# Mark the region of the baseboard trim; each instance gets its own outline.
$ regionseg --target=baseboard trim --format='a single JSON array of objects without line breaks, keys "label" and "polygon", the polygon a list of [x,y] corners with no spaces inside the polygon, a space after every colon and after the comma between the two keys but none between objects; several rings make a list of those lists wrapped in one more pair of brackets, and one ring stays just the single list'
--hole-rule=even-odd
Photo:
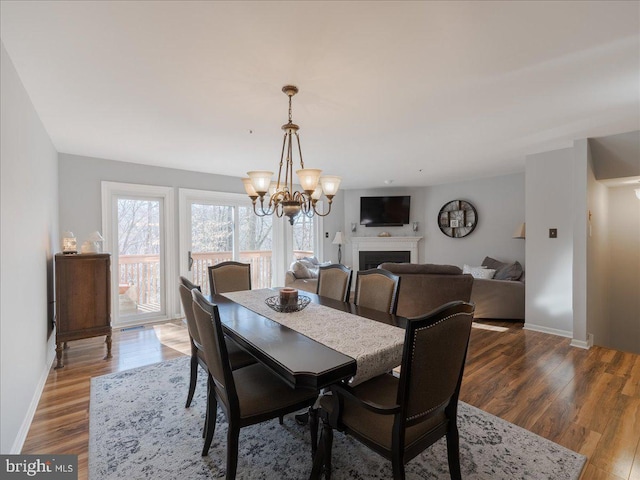
[{"label": "baseboard trim", "polygon": [[593,334],[588,334],[587,339],[586,341],[574,339],[573,338],[570,344],[571,346],[588,350],[589,349],[593,346],[594,338],[593,339]]},{"label": "baseboard trim", "polygon": [[569,338],[573,338],[573,332],[548,327],[529,323],[525,323],[522,329],[533,331],[555,335]]},{"label": "baseboard trim", "polygon": [[[48,353],[44,368],[31,401],[27,412],[11,449],[10,454],[20,454],[22,450],[41,397],[51,368],[56,358],[56,354],[55,349],[49,347],[49,342],[47,348]],[[55,329],[52,335],[55,336]]]}]

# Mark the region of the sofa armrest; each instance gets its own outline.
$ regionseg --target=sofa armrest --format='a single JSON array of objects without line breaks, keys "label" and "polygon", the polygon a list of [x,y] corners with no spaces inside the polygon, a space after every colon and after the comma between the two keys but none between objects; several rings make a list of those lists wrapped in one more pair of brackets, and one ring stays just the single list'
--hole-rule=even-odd
[{"label": "sofa armrest", "polygon": [[311,293],[316,293],[317,287],[317,278],[300,279],[296,278],[292,271],[287,271],[285,275],[285,286],[302,290],[307,291]]},{"label": "sofa armrest", "polygon": [[289,286],[291,284],[295,282],[296,278],[294,274],[291,270],[288,270],[285,275],[285,286]]},{"label": "sofa armrest", "polygon": [[525,283],[518,281],[511,281],[488,279],[474,279],[471,295],[471,302],[475,304],[474,318],[501,319],[524,320],[525,316]]}]

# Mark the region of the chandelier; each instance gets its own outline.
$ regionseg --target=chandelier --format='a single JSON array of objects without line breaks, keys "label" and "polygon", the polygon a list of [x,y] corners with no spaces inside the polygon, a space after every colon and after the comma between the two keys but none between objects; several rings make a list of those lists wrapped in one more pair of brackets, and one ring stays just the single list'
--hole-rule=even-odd
[{"label": "chandelier", "polygon": [[[337,176],[320,176],[322,170],[305,168],[302,156],[298,131],[300,127],[292,122],[292,98],[298,91],[297,86],[287,85],[281,89],[289,98],[288,122],[281,127],[285,132],[284,136],[277,181],[272,182],[273,171],[253,171],[247,172],[248,178],[242,178],[246,192],[252,201],[254,213],[260,217],[274,214],[278,217],[287,216],[292,226],[300,212],[311,218],[313,215],[324,216],[330,214],[332,201],[338,190],[341,178]],[[298,152],[301,169],[295,171],[303,191],[293,191],[293,156],[294,150]],[[328,199],[328,209],[324,214],[317,210],[317,204],[323,193]],[[294,149],[294,137],[298,148]],[[256,205],[259,198],[260,206]]]}]

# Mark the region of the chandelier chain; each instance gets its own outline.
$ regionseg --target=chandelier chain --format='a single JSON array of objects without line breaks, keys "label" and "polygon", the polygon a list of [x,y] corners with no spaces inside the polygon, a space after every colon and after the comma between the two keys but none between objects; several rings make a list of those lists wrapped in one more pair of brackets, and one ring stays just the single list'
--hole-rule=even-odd
[{"label": "chandelier chain", "polygon": [[[296,86],[286,85],[281,89],[288,97],[288,123],[281,128],[285,130],[276,184],[270,183],[273,172],[261,171],[248,172],[249,178],[243,179],[247,193],[252,201],[254,213],[258,216],[275,215],[279,217],[286,216],[289,220],[289,224],[293,225],[296,217],[301,214],[311,217],[315,215],[322,217],[327,216],[331,211],[332,201],[339,187],[341,177],[333,176],[320,176],[321,169],[305,169],[302,153],[300,138],[298,132],[299,126],[292,122],[292,96],[299,92]],[[293,173],[294,141],[296,141],[301,169],[296,171],[303,189],[299,191],[293,191]],[[323,194],[327,198],[328,206],[327,211],[320,211],[318,201]],[[259,207],[256,205],[259,198]]]}]

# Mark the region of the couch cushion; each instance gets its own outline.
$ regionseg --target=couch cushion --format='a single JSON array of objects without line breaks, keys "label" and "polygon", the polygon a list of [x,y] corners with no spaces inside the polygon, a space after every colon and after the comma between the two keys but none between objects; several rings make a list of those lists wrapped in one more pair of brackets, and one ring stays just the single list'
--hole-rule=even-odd
[{"label": "couch cushion", "polygon": [[462,273],[462,271],[459,267],[451,265],[424,264],[398,263],[386,262],[388,263],[383,263],[378,267],[387,270],[395,274],[435,274],[444,275],[449,274],[454,275],[458,275]]},{"label": "couch cushion", "polygon": [[523,276],[523,269],[520,263],[516,261],[512,263],[504,263],[490,257],[485,257],[482,263],[482,265],[488,268],[497,270],[493,278],[497,280],[504,280],[517,281]]}]

